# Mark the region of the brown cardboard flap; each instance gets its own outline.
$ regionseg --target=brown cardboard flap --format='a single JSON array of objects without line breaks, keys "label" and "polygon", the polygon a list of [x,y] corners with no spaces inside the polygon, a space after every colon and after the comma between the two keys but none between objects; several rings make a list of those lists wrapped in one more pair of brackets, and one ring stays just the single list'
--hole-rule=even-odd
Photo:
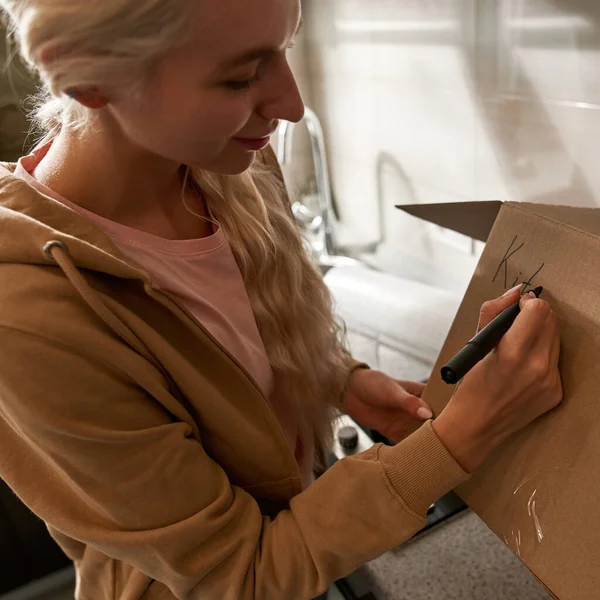
[{"label": "brown cardboard flap", "polygon": [[481,241],[487,241],[499,211],[503,203],[499,201],[476,201],[472,202],[445,203],[427,204],[397,205],[396,208],[416,217],[455,231]]},{"label": "brown cardboard flap", "polygon": [[518,206],[536,213],[542,216],[575,228],[593,235],[600,236],[600,209],[596,208],[576,208],[568,206],[552,205],[546,205],[530,203],[519,203]]},{"label": "brown cardboard flap", "polygon": [[[500,209],[504,203],[500,201],[464,201],[466,202],[399,205],[395,207],[411,215],[432,223],[455,231],[481,241],[487,241]],[[544,217],[570,226],[593,235],[600,236],[600,208],[575,208],[570,206],[548,205],[520,202],[508,202],[509,205],[514,205]]]},{"label": "brown cardboard flap", "polygon": [[531,573],[534,578],[537,582],[548,594],[553,600],[561,600],[556,596],[552,593],[552,591],[534,574],[536,573]]},{"label": "brown cardboard flap", "polygon": [[[514,436],[495,452],[458,492],[469,505],[504,542],[512,549],[554,596],[563,600],[588,600],[600,597],[600,279],[600,237],[588,234],[591,226],[595,227],[597,215],[577,208],[554,210],[509,203],[501,210],[423,396],[437,416],[449,401],[456,388],[441,381],[440,369],[476,331],[480,306],[485,300],[499,296],[516,283],[527,282],[529,286],[544,285],[543,298],[549,301],[557,316],[561,337],[561,356],[560,367],[565,399],[561,405]],[[576,228],[586,226],[586,234]]]}]

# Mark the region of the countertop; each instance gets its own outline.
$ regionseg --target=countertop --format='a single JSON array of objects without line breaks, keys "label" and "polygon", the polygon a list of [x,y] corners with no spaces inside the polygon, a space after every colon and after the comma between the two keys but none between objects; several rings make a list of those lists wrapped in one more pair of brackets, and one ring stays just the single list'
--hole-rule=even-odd
[{"label": "countertop", "polygon": [[[359,571],[365,584],[369,583],[378,600],[549,600],[549,596],[540,588],[527,569],[513,554],[485,525],[473,512],[467,510],[462,513],[362,567]],[[54,576],[60,585],[36,582],[7,596],[7,600],[73,600],[74,577],[70,569]],[[339,592],[331,591],[331,600],[341,598]]]},{"label": "countertop", "polygon": [[[358,571],[359,577],[375,592],[377,600],[551,600],[550,596],[540,586],[524,565],[502,541],[469,509],[439,524],[397,548],[368,563]],[[353,452],[363,451],[374,445],[370,437],[347,415],[341,415],[335,424],[336,431],[345,426],[355,427],[358,434],[358,446]],[[337,458],[342,458],[346,453],[339,444],[336,434],[332,450]]]},{"label": "countertop", "polygon": [[377,600],[549,600],[550,596],[540,587],[528,570],[503,542],[469,509],[367,564],[360,570],[373,586]]}]

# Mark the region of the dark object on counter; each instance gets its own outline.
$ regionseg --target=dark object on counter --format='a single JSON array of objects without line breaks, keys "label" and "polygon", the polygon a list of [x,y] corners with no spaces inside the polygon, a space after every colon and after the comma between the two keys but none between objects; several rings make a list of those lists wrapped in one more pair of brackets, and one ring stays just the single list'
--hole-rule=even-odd
[{"label": "dark object on counter", "polygon": [[[442,379],[449,384],[456,384],[479,362],[496,347],[513,323],[520,312],[520,303],[518,301],[503,311],[469,341],[441,370]],[[542,285],[531,291],[539,298],[543,290]]]},{"label": "dark object on counter", "polygon": [[338,432],[338,440],[342,448],[346,450],[352,450],[356,448],[359,440],[358,436],[358,432],[356,428],[352,426],[348,426],[341,428]]}]

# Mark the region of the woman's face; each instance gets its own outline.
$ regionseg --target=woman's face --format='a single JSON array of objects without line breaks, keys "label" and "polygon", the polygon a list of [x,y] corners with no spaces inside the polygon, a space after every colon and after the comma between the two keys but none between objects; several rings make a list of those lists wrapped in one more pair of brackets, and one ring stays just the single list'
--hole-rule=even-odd
[{"label": "woman's face", "polygon": [[[286,53],[299,27],[301,10],[299,0],[205,0],[193,41],[184,47],[175,50],[163,59],[145,88],[141,102],[126,97],[110,99],[109,109],[127,136],[138,147],[177,163],[195,166],[223,174],[239,174],[251,166],[257,148],[266,146],[269,137],[275,130],[280,119],[296,122],[304,115],[304,106],[286,58]],[[254,139],[254,144],[243,140]]]}]

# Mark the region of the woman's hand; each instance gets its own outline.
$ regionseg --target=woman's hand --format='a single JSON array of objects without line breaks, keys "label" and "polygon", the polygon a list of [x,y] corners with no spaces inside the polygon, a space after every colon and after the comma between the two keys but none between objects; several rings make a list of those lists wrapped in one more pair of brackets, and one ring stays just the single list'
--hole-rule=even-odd
[{"label": "woman's hand", "polygon": [[[467,472],[475,470],[492,451],[512,434],[518,431],[546,412],[557,406],[562,401],[562,388],[558,365],[560,342],[555,316],[548,303],[527,293],[520,299],[521,311],[514,323],[495,349],[466,375],[450,402],[434,423],[434,429],[449,451]],[[502,297],[484,304],[481,311],[480,325],[484,326],[503,310],[519,299],[518,288]]]},{"label": "woman's hand", "polygon": [[422,383],[406,381],[397,381],[378,371],[358,368],[351,375],[344,394],[343,403],[345,412],[362,425],[372,428],[395,442],[399,442],[406,436],[409,426],[416,421],[423,421],[432,417],[432,412],[430,408],[420,397],[425,387]]}]

